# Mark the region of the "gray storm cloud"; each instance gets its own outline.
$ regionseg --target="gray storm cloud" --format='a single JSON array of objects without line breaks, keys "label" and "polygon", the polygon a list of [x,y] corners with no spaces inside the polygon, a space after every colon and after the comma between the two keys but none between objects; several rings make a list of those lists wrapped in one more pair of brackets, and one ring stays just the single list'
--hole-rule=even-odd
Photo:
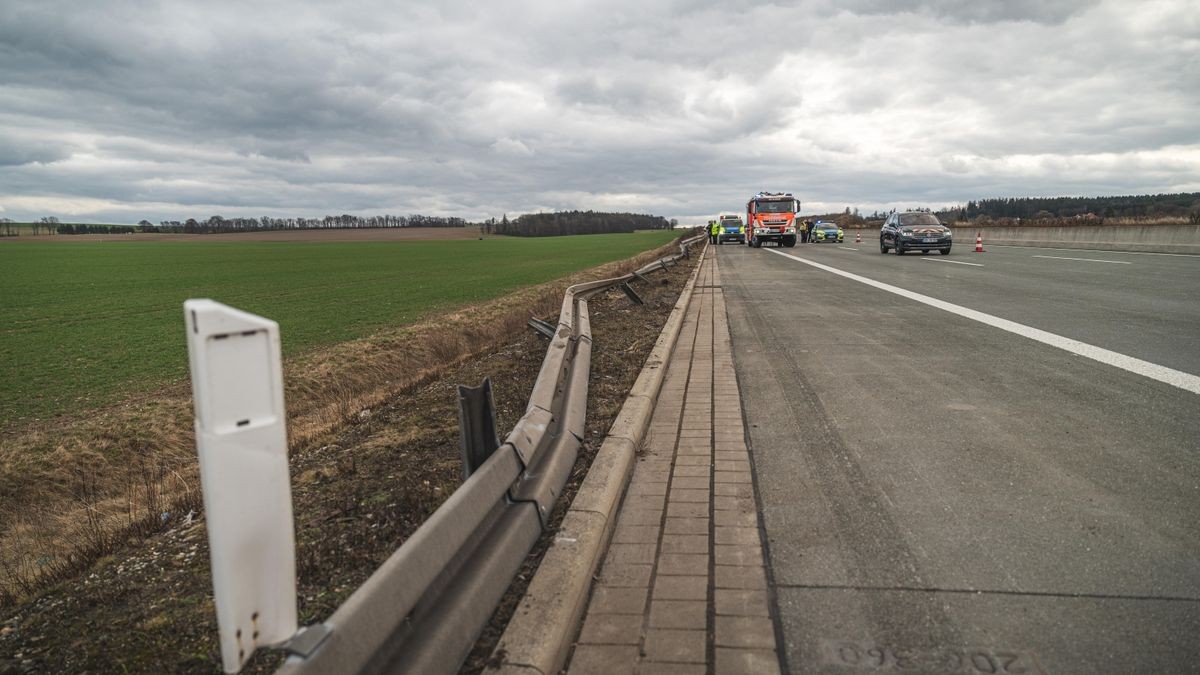
[{"label": "gray storm cloud", "polygon": [[737,207],[759,189],[790,190],[815,209],[954,203],[988,196],[1200,190],[1200,87],[1200,20],[1187,2],[1014,2],[827,0],[790,5],[744,2],[468,3],[464,2],[278,3],[31,2],[8,0],[0,9],[0,209],[18,221],[50,215],[111,223],[211,215],[321,215],[327,213],[422,212],[478,218],[546,209],[603,208],[609,204],[688,220]]}]

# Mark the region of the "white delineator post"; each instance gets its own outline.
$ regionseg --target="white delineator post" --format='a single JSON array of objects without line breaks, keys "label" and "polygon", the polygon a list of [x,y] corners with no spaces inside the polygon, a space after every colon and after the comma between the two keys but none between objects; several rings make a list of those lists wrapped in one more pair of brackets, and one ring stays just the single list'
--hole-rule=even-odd
[{"label": "white delineator post", "polygon": [[204,298],[185,301],[184,306],[195,409],[195,430],[203,492],[222,659],[225,673],[237,673],[258,647],[284,642],[297,631],[294,526],[288,466],[279,330],[277,323]]}]

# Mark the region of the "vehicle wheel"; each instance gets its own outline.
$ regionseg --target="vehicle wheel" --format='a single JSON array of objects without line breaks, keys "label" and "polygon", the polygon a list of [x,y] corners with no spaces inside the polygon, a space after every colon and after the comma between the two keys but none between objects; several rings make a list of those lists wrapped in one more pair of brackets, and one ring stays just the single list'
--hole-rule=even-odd
[{"label": "vehicle wheel", "polygon": [[880,250],[881,254],[886,254],[888,253],[889,249],[882,238],[880,240]]},{"label": "vehicle wheel", "polygon": [[952,248],[948,247],[947,248],[941,249],[940,250],[940,254],[943,255],[949,255]]},{"label": "vehicle wheel", "polygon": [[903,255],[905,254],[905,250],[903,249],[899,243],[898,242],[895,251],[896,249],[896,254],[899,255]]},{"label": "vehicle wheel", "polygon": [[925,249],[927,250],[922,250],[921,253],[923,255],[927,255],[929,252],[929,250]]},{"label": "vehicle wheel", "polygon": [[796,243],[796,239],[793,235],[792,237],[785,237],[782,241],[782,245],[789,248],[794,247]]}]

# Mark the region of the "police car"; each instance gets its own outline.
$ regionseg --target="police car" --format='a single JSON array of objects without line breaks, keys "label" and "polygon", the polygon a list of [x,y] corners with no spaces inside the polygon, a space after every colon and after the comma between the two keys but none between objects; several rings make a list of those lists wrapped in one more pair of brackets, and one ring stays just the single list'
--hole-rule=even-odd
[{"label": "police car", "polygon": [[721,215],[719,221],[719,227],[718,244],[722,244],[727,241],[735,241],[741,244],[745,244],[745,229],[744,224],[741,218],[735,215]]},{"label": "police car", "polygon": [[808,240],[810,243],[836,242],[841,244],[844,240],[844,233],[842,229],[834,223],[826,221],[818,221],[813,224]]}]

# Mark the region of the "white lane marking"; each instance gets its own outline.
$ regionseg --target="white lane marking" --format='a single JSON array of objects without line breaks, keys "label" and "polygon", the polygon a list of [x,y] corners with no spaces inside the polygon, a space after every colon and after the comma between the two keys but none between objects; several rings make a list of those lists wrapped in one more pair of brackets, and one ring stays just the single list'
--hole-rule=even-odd
[{"label": "white lane marking", "polygon": [[997,248],[1010,248],[1033,249],[1052,251],[1058,251],[1079,252],[1112,254],[1125,255],[1143,255],[1177,257],[1200,257],[1200,254],[1189,254],[1154,252],[1124,251],[1113,250],[1060,248],[1031,246],[1009,245],[989,244],[989,246]]},{"label": "white lane marking", "polygon": [[983,264],[966,262],[962,261],[949,260],[945,260],[937,258],[927,257],[923,257],[920,259],[927,261],[956,264],[974,266],[984,266]]},{"label": "white lane marking", "polygon": [[1193,393],[1200,394],[1200,376],[1173,369],[1082,342],[911,291],[815,262],[796,257],[770,248],[771,252],[819,269],[967,318],[1109,365],[1165,383]]},{"label": "white lane marking", "polygon": [[1126,261],[1118,261],[1098,259],[1083,258],[1065,257],[1054,256],[1034,255],[1033,258],[1064,260],[1079,261],[1105,263],[1114,264],[1124,264],[1128,265],[1133,263]]},{"label": "white lane marking", "polygon": [[857,251],[860,249],[855,248],[851,248],[842,246],[839,246],[838,249],[843,250],[853,251]]}]

